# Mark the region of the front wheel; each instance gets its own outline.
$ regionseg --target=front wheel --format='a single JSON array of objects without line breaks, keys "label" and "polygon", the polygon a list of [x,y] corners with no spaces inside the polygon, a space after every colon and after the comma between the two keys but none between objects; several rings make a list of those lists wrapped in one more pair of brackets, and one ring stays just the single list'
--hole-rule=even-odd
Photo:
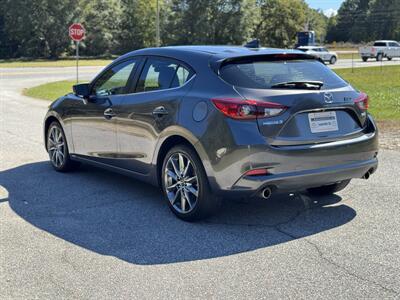
[{"label": "front wheel", "polygon": [[197,155],[194,150],[184,145],[179,145],[171,149],[167,154],[164,159],[161,175],[162,190],[168,201],[168,204],[173,213],[179,218],[186,221],[193,221],[202,219],[207,217],[215,212],[219,204],[219,199],[212,194],[209,186],[207,177],[200,159]]},{"label": "front wheel", "polygon": [[391,61],[392,59],[392,57],[387,57],[388,61]]},{"label": "front wheel", "polygon": [[336,193],[342,190],[349,184],[351,180],[349,179],[334,184],[328,185],[323,186],[314,188],[307,189],[307,192],[312,195],[320,196],[329,195]]},{"label": "front wheel", "polygon": [[77,167],[79,163],[71,160],[69,154],[66,137],[62,128],[60,124],[56,122],[51,123],[48,129],[47,134],[47,139],[46,143],[47,149],[51,164],[55,170],[61,172],[65,172],[73,169]]},{"label": "front wheel", "polygon": [[368,60],[368,57],[362,57],[362,61],[365,62],[369,61]]},{"label": "front wheel", "polygon": [[330,64],[333,65],[336,63],[337,59],[335,56],[332,56],[330,60]]}]

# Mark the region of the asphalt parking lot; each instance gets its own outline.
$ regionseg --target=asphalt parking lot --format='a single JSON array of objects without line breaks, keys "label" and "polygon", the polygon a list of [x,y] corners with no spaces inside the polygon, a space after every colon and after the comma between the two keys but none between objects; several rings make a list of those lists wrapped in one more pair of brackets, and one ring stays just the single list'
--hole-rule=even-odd
[{"label": "asphalt parking lot", "polygon": [[[22,88],[50,81],[74,78],[74,68],[49,69],[0,70],[0,298],[78,298],[82,299],[137,298],[249,298],[400,299],[400,151],[383,149],[379,154],[380,164],[378,171],[368,180],[354,180],[347,189],[334,196],[320,198],[303,195],[277,195],[268,201],[247,199],[236,201],[226,199],[220,214],[206,221],[198,223],[185,223],[175,218],[169,211],[158,189],[130,178],[87,166],[73,173],[63,174],[54,172],[48,163],[42,140],[42,121],[48,105],[45,101],[31,99],[21,95]],[[100,68],[82,68],[82,77],[90,78]]]}]

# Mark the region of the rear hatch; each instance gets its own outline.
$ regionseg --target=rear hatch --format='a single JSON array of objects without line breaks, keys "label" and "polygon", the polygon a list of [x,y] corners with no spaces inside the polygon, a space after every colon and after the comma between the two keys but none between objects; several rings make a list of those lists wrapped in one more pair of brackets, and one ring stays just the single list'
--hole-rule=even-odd
[{"label": "rear hatch", "polygon": [[321,143],[353,138],[363,134],[366,118],[366,112],[355,103],[360,96],[360,92],[356,91],[347,83],[322,63],[314,59],[305,59],[291,55],[287,57],[283,55],[279,56],[275,55],[272,59],[268,57],[242,58],[223,63],[219,70],[220,77],[235,88],[238,93],[245,99],[254,101],[262,106],[266,103],[279,104],[284,108],[278,115],[268,116],[258,116],[257,121],[260,132],[268,139],[270,144],[278,146]]}]

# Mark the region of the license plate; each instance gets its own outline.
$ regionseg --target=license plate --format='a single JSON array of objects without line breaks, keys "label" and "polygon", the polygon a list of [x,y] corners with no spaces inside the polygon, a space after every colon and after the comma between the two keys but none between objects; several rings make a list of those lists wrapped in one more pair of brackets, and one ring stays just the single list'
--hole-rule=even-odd
[{"label": "license plate", "polygon": [[334,111],[329,111],[327,112],[322,112],[310,113],[308,114],[309,122],[312,134],[313,133],[328,132],[333,131],[337,131],[338,129],[338,125],[337,121],[336,112]]}]

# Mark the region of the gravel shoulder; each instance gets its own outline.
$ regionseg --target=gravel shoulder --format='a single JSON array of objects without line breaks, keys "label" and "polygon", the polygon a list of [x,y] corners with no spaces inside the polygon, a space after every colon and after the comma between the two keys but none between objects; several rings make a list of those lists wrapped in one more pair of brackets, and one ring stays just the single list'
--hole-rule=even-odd
[{"label": "gravel shoulder", "polygon": [[379,121],[377,125],[378,125],[379,133],[379,138],[380,148],[382,149],[386,149],[391,150],[400,151],[400,121]]}]

